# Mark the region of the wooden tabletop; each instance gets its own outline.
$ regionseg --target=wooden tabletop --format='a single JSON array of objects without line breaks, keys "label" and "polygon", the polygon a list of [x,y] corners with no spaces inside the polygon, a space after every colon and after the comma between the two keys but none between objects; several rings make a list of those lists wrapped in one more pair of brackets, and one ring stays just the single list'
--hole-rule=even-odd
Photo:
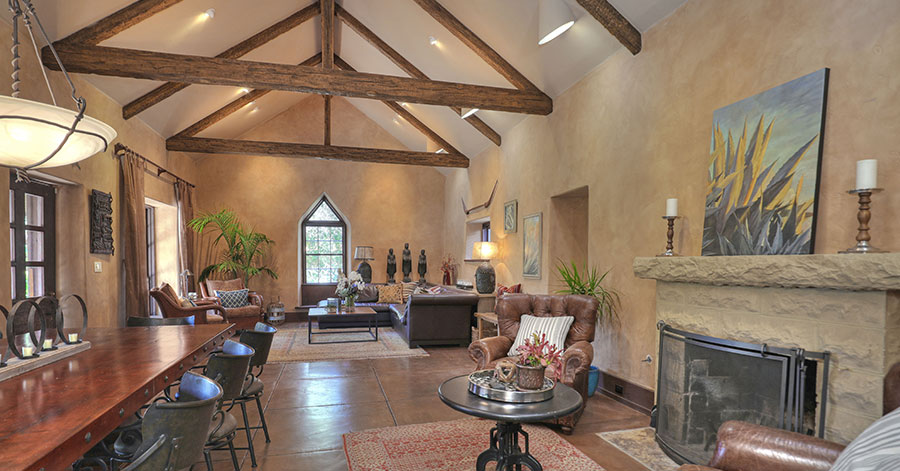
[{"label": "wooden tabletop", "polygon": [[203,361],[208,353],[224,342],[234,331],[234,325],[219,324],[213,325],[115,328],[88,328],[84,337],[91,342],[91,349],[0,383],[0,470],[63,470],[118,426],[121,422],[173,382],[192,366]]},{"label": "wooden tabletop", "polygon": [[325,308],[320,308],[318,307],[309,309],[308,316],[312,317],[317,316],[343,316],[366,315],[373,315],[377,313],[371,307],[358,306],[355,307],[353,312],[342,311],[338,312],[330,312]]}]

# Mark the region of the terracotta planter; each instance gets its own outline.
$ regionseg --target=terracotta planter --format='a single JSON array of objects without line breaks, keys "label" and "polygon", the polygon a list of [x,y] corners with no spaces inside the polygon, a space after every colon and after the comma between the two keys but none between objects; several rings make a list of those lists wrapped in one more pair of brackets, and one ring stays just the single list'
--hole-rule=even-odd
[{"label": "terracotta planter", "polygon": [[517,384],[521,389],[535,390],[539,389],[543,386],[546,367],[542,366],[537,367],[533,367],[520,364],[517,364]]}]

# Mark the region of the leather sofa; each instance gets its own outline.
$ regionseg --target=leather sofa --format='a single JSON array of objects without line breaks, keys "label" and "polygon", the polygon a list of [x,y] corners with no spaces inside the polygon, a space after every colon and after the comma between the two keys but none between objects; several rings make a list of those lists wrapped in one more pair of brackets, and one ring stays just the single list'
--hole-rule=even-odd
[{"label": "leather sofa", "polygon": [[[495,309],[498,319],[498,336],[486,338],[473,342],[469,347],[469,355],[476,363],[476,369],[493,368],[498,361],[506,359],[516,360],[507,356],[518,332],[521,316],[527,314],[539,317],[550,317],[571,316],[575,319],[565,340],[565,349],[562,361],[563,370],[560,381],[573,388],[581,394],[584,400],[582,407],[570,415],[556,419],[552,423],[560,425],[564,433],[570,433],[582,414],[588,398],[587,386],[589,369],[593,358],[593,348],[590,342],[594,340],[599,302],[594,297],[579,295],[548,295],[506,294],[498,299]],[[547,375],[553,375],[552,371],[548,368]]]},{"label": "leather sofa", "polygon": [[[367,284],[355,305],[359,307],[368,307],[372,309],[376,312],[376,322],[379,327],[391,327],[391,314],[393,304],[377,302],[378,297],[377,284]],[[337,318],[331,319],[321,319],[319,323],[319,328],[325,329],[332,328],[350,328],[367,327],[369,323],[348,319]],[[318,307],[327,307],[327,298],[318,302]]]},{"label": "leather sofa", "polygon": [[429,345],[457,345],[465,347],[470,344],[473,316],[479,299],[477,294],[443,285],[443,292],[436,294],[421,293],[411,295],[406,304],[390,305],[392,327],[408,343],[410,348]]},{"label": "leather sofa", "polygon": [[[678,471],[826,471],[830,469],[844,448],[842,445],[806,435],[744,422],[729,421],[722,424],[718,430],[715,454],[707,466],[697,465],[682,465]],[[885,377],[883,392],[883,415],[887,414],[900,406],[900,363],[895,363]]]},{"label": "leather sofa", "polygon": [[[237,308],[224,308],[228,318],[232,322],[236,322],[242,319],[246,322],[255,322],[262,317],[265,311],[263,297],[257,293],[250,291],[248,294],[249,305]],[[209,302],[214,302],[220,304],[219,300],[215,295],[215,291],[232,291],[246,289],[242,279],[220,280],[207,279],[200,283],[202,300]]]}]

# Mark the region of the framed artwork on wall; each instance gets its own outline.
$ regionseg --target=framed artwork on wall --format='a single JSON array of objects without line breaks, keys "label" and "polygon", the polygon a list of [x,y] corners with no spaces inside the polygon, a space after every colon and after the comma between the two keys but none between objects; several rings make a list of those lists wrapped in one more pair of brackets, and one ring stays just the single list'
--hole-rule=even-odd
[{"label": "framed artwork on wall", "polygon": [[512,200],[504,204],[504,233],[515,233],[517,230],[517,200]]},{"label": "framed artwork on wall", "polygon": [[714,111],[702,247],[702,255],[770,255],[809,254],[814,252],[815,226],[829,68],[825,68]]},{"label": "framed artwork on wall", "polygon": [[542,236],[542,213],[536,213],[523,218],[523,277],[541,279]]}]

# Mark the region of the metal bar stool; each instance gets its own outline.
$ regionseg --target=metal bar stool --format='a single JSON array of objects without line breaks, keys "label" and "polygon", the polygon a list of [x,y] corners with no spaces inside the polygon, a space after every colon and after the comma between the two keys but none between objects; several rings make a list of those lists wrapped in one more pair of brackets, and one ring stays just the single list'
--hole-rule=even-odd
[{"label": "metal bar stool", "polygon": [[[235,399],[241,396],[245,379],[248,374],[250,362],[255,352],[252,348],[242,343],[230,340],[226,340],[222,347],[222,351],[214,352],[203,370],[204,375],[215,380],[221,387],[223,392],[218,409],[214,415],[209,430],[208,438],[203,451],[208,470],[212,470],[211,451],[229,447],[235,471],[239,471],[240,466],[237,459],[233,442],[236,434],[237,422],[230,411],[234,404]],[[229,407],[223,410],[222,405],[232,403]]]},{"label": "metal bar stool", "polygon": [[[259,321],[252,330],[244,330],[240,336],[240,342],[256,350],[250,361],[250,371],[243,385],[241,396],[233,400],[233,404],[240,405],[244,421],[244,426],[237,429],[246,431],[251,461],[253,467],[257,466],[252,437],[252,430],[261,428],[265,435],[266,443],[271,442],[266,422],[263,408],[260,401],[264,388],[264,383],[259,377],[262,373],[268,357],[275,333],[277,333],[277,329]],[[255,399],[261,422],[261,426],[250,426],[246,409],[246,403]]]}]

